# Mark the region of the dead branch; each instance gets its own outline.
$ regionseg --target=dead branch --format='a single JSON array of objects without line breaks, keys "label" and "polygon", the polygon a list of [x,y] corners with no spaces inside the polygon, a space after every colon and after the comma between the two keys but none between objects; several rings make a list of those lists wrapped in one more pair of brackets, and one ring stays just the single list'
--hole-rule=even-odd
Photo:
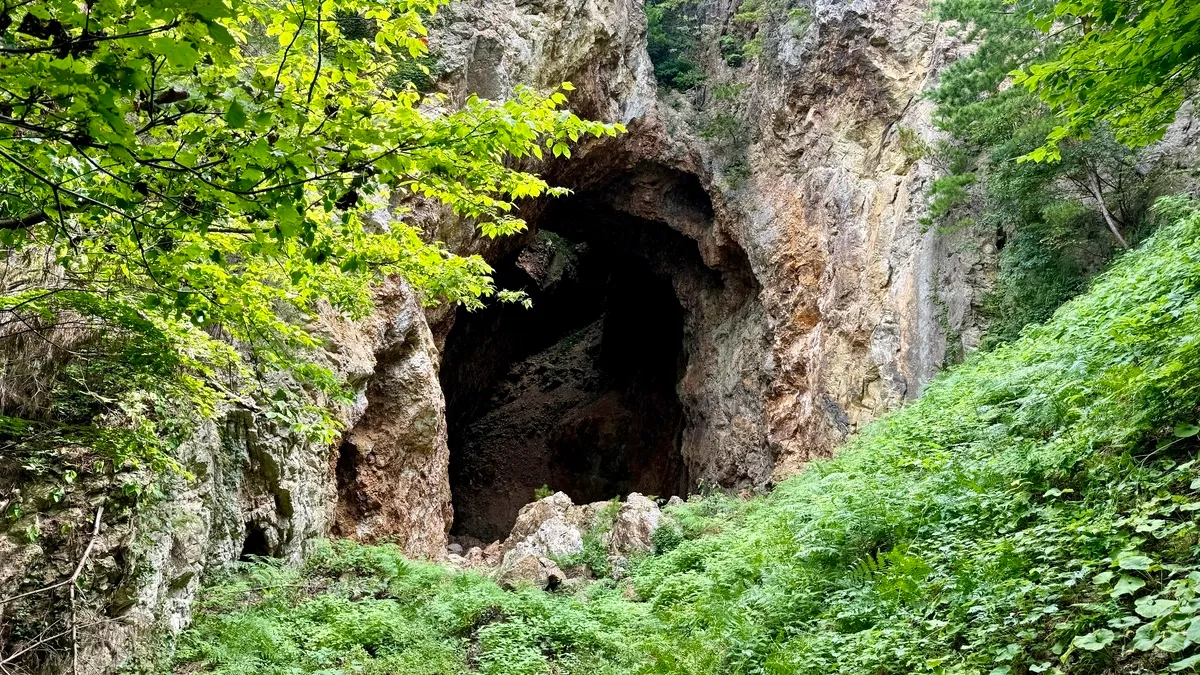
[{"label": "dead branch", "polygon": [[[0,599],[0,606],[22,598],[50,591],[70,584],[70,599],[71,607],[70,628],[47,637],[39,639],[28,646],[0,660],[0,667],[10,663],[19,657],[46,643],[70,633],[72,644],[72,673],[77,672],[78,649],[77,644],[77,631],[79,627],[76,617],[76,591],[78,579],[82,572],[98,537],[104,508],[101,504],[97,509],[94,519],[93,529],[87,545],[70,577],[66,580],[8,598]],[[84,628],[103,622],[92,622],[83,626]]]},{"label": "dead branch", "polygon": [[71,633],[72,659],[72,675],[77,675],[78,671],[77,665],[78,661],[77,623],[76,612],[76,591],[78,587],[78,578],[99,534],[103,505],[101,504],[98,508],[95,516],[93,530],[87,546],[70,580]]}]

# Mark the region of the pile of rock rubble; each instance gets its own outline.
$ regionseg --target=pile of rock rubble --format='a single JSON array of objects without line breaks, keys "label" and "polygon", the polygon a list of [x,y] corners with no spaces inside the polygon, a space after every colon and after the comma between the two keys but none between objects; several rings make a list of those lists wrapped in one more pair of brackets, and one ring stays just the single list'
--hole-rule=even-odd
[{"label": "pile of rock rubble", "polygon": [[[639,493],[632,493],[620,504],[614,516],[611,510],[616,506],[608,501],[576,505],[566,493],[558,493],[523,506],[508,537],[485,546],[470,546],[465,549],[461,543],[451,543],[446,550],[449,564],[466,569],[475,569],[489,573],[503,586],[510,587],[525,583],[552,590],[566,584],[587,578],[590,572],[581,566],[574,566],[564,572],[559,562],[583,551],[585,535],[594,529],[607,554],[607,561],[618,576],[631,555],[650,551],[653,547],[652,537],[664,516],[655,501]],[[600,527],[606,518],[612,518],[611,527]],[[672,497],[668,504],[681,503],[680,497]]]}]

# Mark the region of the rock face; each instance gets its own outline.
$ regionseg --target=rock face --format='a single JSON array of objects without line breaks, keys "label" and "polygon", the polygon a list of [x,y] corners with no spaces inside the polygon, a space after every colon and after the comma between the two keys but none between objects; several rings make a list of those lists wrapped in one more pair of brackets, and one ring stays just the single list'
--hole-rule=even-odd
[{"label": "rock face", "polygon": [[583,547],[583,533],[593,526],[597,512],[604,506],[604,502],[580,506],[576,506],[568,495],[561,491],[550,496],[530,503],[521,509],[513,528],[501,546],[506,558],[511,554],[526,555],[569,555],[581,551]]},{"label": "rock face", "polygon": [[[979,330],[976,306],[986,284],[994,245],[928,232],[917,222],[925,210],[925,190],[933,175],[930,165],[905,150],[904,135],[932,141],[931,104],[921,96],[936,84],[936,73],[953,47],[927,19],[928,3],[917,0],[858,0],[849,3],[816,1],[811,8],[812,21],[802,32],[785,25],[768,30],[763,55],[742,78],[748,85],[734,104],[751,140],[741,148],[710,148],[705,161],[728,187],[730,162],[741,158],[749,168],[743,185],[723,191],[727,226],[746,251],[761,287],[771,341],[763,400],[766,436],[776,480],[795,472],[808,458],[823,455],[857,426],[916,394],[951,355],[972,347]],[[728,70],[710,53],[706,65],[714,71]]]},{"label": "rock face", "polygon": [[[763,488],[796,472],[811,458],[823,456],[858,426],[916,394],[941,366],[974,347],[982,330],[977,308],[992,271],[995,242],[928,231],[919,222],[934,169],[910,148],[914,140],[932,141],[931,104],[923,98],[957,47],[928,18],[925,0],[858,0],[849,3],[815,2],[807,27],[765,24],[763,55],[738,69],[725,64],[715,39],[707,42],[699,57],[710,84],[685,94],[658,90],[640,48],[645,39],[640,6],[620,4],[585,5],[568,18],[556,8],[517,6],[498,13],[487,2],[460,13],[447,29],[462,41],[462,22],[481,15],[495,20],[497,36],[545,27],[526,12],[563,18],[558,30],[573,39],[545,38],[559,50],[529,50],[524,39],[490,41],[485,48],[487,68],[500,71],[494,92],[518,80],[541,85],[569,78],[579,87],[581,111],[629,122],[628,136],[582,148],[570,162],[545,167],[552,181],[575,189],[572,198],[531,206],[526,214],[533,228],[597,247],[608,237],[650,261],[653,274],[670,282],[684,315],[683,361],[676,390],[684,415],[678,443],[687,487]],[[511,517],[530,486],[511,489],[509,479],[527,474],[522,450],[506,446],[497,460],[474,452],[471,439],[454,440],[466,421],[451,416],[451,466],[465,453],[485,480],[466,481],[458,491],[472,496],[493,482]],[[557,274],[536,234],[487,248],[463,240],[463,250],[483,251],[499,268],[525,271],[521,284],[538,284]],[[520,437],[506,412],[515,375],[503,371],[484,387],[494,405],[472,419],[496,418],[482,439]],[[442,383],[453,402],[460,386],[446,376],[457,368],[472,318],[460,315],[447,334]],[[468,88],[481,67],[475,51],[456,41],[447,62],[450,92]],[[729,26],[734,5],[706,4],[705,25]],[[721,114],[738,126],[725,137],[709,129]],[[672,244],[654,228],[664,228],[684,243]],[[724,85],[736,85],[734,97],[720,91]],[[508,524],[492,521],[491,534]]]},{"label": "rock face", "polygon": [[[279,428],[252,402],[223,412],[220,421],[205,424],[177,450],[177,459],[190,476],[167,474],[164,482],[147,470],[127,477],[126,490],[155,486],[161,495],[144,494],[137,510],[123,509],[121,497],[113,498],[113,486],[90,480],[74,485],[49,514],[11,528],[12,533],[33,525],[47,534],[32,543],[0,536],[0,595],[6,597],[29,592],[70,576],[84,552],[88,551],[80,597],[84,599],[79,642],[79,673],[100,673],[115,670],[140,650],[157,649],[155,641],[183,629],[191,619],[191,604],[205,571],[248,556],[276,557],[298,564],[309,541],[328,534],[349,520],[337,493],[363,495],[362,524],[351,535],[370,539],[377,524],[412,533],[403,543],[415,555],[442,555],[449,504],[444,423],[436,373],[437,355],[416,298],[403,283],[391,283],[378,290],[381,312],[361,323],[349,323],[326,311],[314,329],[325,338],[325,349],[315,356],[358,389],[357,400],[345,407],[321,400],[346,425],[355,429],[348,442],[372,449],[372,460],[351,479],[336,471],[339,454],[325,442],[311,440]],[[0,606],[5,638],[13,627],[44,625],[68,611],[63,594],[46,592]],[[396,404],[382,412],[405,413],[404,424],[371,434],[388,391],[398,395]],[[98,534],[89,550],[92,518],[99,504],[108,505]],[[67,672],[72,665],[58,662],[52,654],[39,665],[47,672]],[[263,383],[268,391],[275,386],[303,392],[295,383],[281,380]],[[397,467],[405,479],[379,480],[381,473]],[[20,486],[34,492],[44,486]],[[420,518],[437,523],[430,529]]]},{"label": "rock face", "polygon": [[333,535],[371,542],[381,536],[398,537],[398,542],[409,555],[432,558],[442,554],[452,513],[446,467],[449,460],[444,403],[437,377],[438,353],[423,315],[411,291],[399,283],[382,288],[376,295],[378,310],[375,329],[379,335],[375,369],[365,390],[366,408],[358,422],[345,434],[337,453],[335,471],[338,498],[334,518]]},{"label": "rock face", "polygon": [[[604,313],[563,328],[533,321],[537,331],[502,317],[439,313],[404,318],[406,354],[386,355],[367,392],[368,411],[340,448],[336,533],[364,539],[395,537],[414,555],[440,555],[453,517],[450,501],[460,504],[457,533],[492,539],[506,531],[519,508],[543,482],[589,500],[635,489],[680,495],[700,485],[758,489],[781,480],[876,416],[915,395],[943,364],[975,346],[981,329],[977,310],[994,258],[994,242],[928,231],[919,223],[933,169],[909,147],[917,139],[932,141],[931,104],[922,97],[958,47],[927,19],[927,0],[815,1],[806,27],[767,23],[762,56],[737,68],[726,64],[714,39],[698,55],[711,84],[684,94],[658,90],[645,49],[645,18],[640,4],[629,2],[514,4],[500,0],[455,4],[431,34],[441,54],[439,87],[454,98],[473,92],[500,99],[517,84],[546,87],[568,79],[577,86],[571,103],[580,113],[630,125],[629,135],[584,146],[567,162],[541,167],[551,181],[576,190],[570,198],[526,205],[528,236],[485,242],[453,218],[428,219],[433,234],[465,253],[482,253],[497,266],[498,279],[537,291],[559,319],[598,300],[579,289],[554,302],[548,294],[570,282],[583,249],[627,252],[670,288],[683,316],[679,371],[664,406],[678,405],[679,431],[673,438],[639,437],[635,395],[613,394],[597,361],[605,342],[585,330]],[[705,8],[707,25],[728,26],[736,7],[713,2]],[[708,132],[721,114],[739,126],[729,135]],[[530,349],[530,336],[554,334],[567,342]],[[627,428],[633,439],[619,452],[602,449]],[[428,379],[440,363],[431,346],[441,347],[441,392]],[[605,468],[580,467],[594,457],[616,457]],[[617,421],[615,437],[594,424]],[[718,94],[725,84],[736,84],[736,95]],[[659,471],[655,484],[633,482]]]}]

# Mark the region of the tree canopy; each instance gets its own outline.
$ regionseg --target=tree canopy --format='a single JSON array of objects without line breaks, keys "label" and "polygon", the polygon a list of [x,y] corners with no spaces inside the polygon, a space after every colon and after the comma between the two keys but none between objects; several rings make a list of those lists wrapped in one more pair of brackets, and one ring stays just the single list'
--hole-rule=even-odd
[{"label": "tree canopy", "polygon": [[1139,165],[1137,153],[1116,142],[1107,124],[1096,124],[1089,138],[1063,138],[1058,146],[1058,162],[1024,162],[1020,159],[1041,148],[1059,122],[1054,110],[1033,91],[1011,84],[1012,72],[1054,61],[1073,38],[1072,30],[1048,35],[1037,28],[1035,18],[1053,13],[1055,0],[941,0],[934,5],[939,18],[956,22],[962,38],[976,46],[971,53],[949,65],[940,75],[940,87],[931,94],[938,105],[933,119],[947,135],[940,143],[923,148],[944,174],[932,185],[931,221],[943,227],[972,226],[982,237],[993,236],[999,249],[997,278],[982,308],[990,325],[985,345],[1015,340],[1025,325],[1045,320],[1063,302],[1080,291],[1091,276],[1103,269],[1115,251],[1137,243],[1150,227],[1145,211],[1164,181],[1158,172]]},{"label": "tree canopy", "polygon": [[[0,340],[7,341],[0,431],[31,438],[30,419],[55,420],[146,431],[132,444],[142,447],[160,439],[163,401],[186,401],[203,415],[224,399],[239,399],[236,389],[248,370],[289,372],[300,383],[331,394],[340,391],[337,379],[302,355],[319,342],[307,329],[322,301],[352,318],[371,310],[370,284],[387,275],[401,275],[427,302],[450,301],[476,307],[489,294],[513,301],[520,294],[496,289],[483,259],[457,256],[406,222],[368,223],[363,216],[376,208],[418,199],[440,202],[493,238],[523,229],[514,201],[559,192],[511,159],[570,156],[569,144],[586,135],[616,135],[622,127],[584,120],[562,108],[571,84],[546,94],[522,89],[501,103],[472,97],[459,107],[443,96],[422,94],[412,83],[429,51],[423,20],[447,0],[94,0],[39,0],[7,3],[0,15],[0,238],[6,270],[0,276]],[[332,422],[315,408],[293,405],[281,418],[298,430],[328,439]],[[50,361],[73,373],[72,392],[89,392],[68,411],[47,378]],[[30,357],[31,344],[41,344],[44,363]]]},{"label": "tree canopy", "polygon": [[1024,157],[1036,161],[1059,160],[1062,139],[1087,137],[1099,124],[1112,128],[1118,141],[1137,148],[1159,140],[1185,100],[1195,93],[1200,76],[1200,4],[1190,0],[1061,0],[1051,11],[1034,14],[1032,18],[1043,33],[1068,35],[1057,55],[1048,61],[1033,63],[1015,73],[1015,81],[1038,94],[1055,112],[1057,124],[1048,134],[1046,143]]}]

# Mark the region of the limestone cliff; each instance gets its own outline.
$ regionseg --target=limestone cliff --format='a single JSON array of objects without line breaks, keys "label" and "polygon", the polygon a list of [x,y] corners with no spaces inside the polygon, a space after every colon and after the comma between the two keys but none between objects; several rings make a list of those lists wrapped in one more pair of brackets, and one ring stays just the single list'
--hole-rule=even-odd
[{"label": "limestone cliff", "polygon": [[[754,62],[735,68],[725,63],[714,38],[700,52],[708,83],[685,93],[658,90],[647,61],[641,8],[631,4],[579,4],[565,16],[558,5],[481,3],[458,9],[448,27],[445,87],[458,94],[481,86],[493,93],[520,81],[539,87],[570,79],[579,89],[573,103],[586,113],[629,123],[631,133],[618,140],[588,147],[569,162],[548,167],[550,178],[577,191],[561,203],[530,205],[526,215],[535,226],[567,233],[583,213],[612,212],[586,228],[624,230],[621,241],[641,250],[635,236],[658,223],[685,237],[698,255],[691,261],[660,248],[640,252],[673,286],[684,311],[686,365],[678,386],[685,419],[680,448],[690,486],[762,487],[796,472],[808,458],[824,454],[861,423],[915,395],[947,360],[973,347],[981,331],[975,305],[987,284],[995,243],[929,231],[919,223],[933,169],[906,146],[914,138],[932,140],[931,103],[923,98],[956,45],[927,16],[928,2],[863,1],[850,3],[815,3],[803,31],[784,23],[764,26],[765,48]],[[705,6],[705,29],[718,35],[738,8],[728,2]],[[483,251],[499,265],[514,248],[537,245],[531,237],[488,248],[463,244],[464,250]],[[735,139],[709,132],[718,114],[736,121]],[[490,28],[480,33],[469,28],[482,19]],[[447,241],[464,241],[443,230]]]}]

